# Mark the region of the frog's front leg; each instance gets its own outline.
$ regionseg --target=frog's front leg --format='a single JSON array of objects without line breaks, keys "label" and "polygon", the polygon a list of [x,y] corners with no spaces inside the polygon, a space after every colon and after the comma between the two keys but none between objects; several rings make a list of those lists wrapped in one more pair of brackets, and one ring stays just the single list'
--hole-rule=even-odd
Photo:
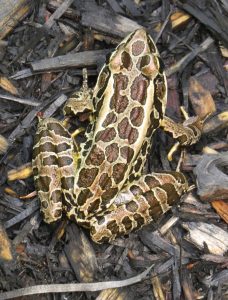
[{"label": "frog's front leg", "polygon": [[166,132],[170,133],[175,140],[176,138],[178,142],[173,146],[169,152],[168,157],[169,160],[172,160],[172,154],[176,151],[179,146],[189,146],[194,144],[200,139],[202,131],[203,125],[203,120],[202,120],[198,117],[191,117],[187,119],[182,123],[184,124],[177,123],[171,119],[165,116],[164,117],[160,123],[160,127]]},{"label": "frog's front leg", "polygon": [[183,124],[177,123],[171,119],[165,116],[161,122],[161,128],[165,131],[171,134],[174,139],[177,139],[181,146],[189,146],[195,144],[200,139],[203,126],[203,121],[198,117],[191,117],[186,120]]},{"label": "frog's front leg", "polygon": [[135,230],[139,229],[153,221],[157,221],[159,217],[167,211],[176,201],[180,199],[181,195],[187,191],[188,185],[186,178],[181,172],[161,172],[142,176],[141,178],[127,185],[117,196],[114,203],[111,208],[111,211],[107,212],[102,216],[93,217],[90,221],[90,233],[93,240],[98,243],[101,243],[110,241],[121,235],[127,234]]}]

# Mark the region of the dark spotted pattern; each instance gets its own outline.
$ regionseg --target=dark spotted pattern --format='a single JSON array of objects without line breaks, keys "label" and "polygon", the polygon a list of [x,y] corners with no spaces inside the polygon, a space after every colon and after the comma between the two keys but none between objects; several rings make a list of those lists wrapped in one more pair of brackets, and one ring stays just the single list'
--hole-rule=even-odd
[{"label": "dark spotted pattern", "polygon": [[41,202],[41,204],[42,208],[47,209],[49,205],[48,206],[48,201],[44,200]]},{"label": "dark spotted pattern", "polygon": [[[118,190],[118,188],[111,188],[107,190],[102,194],[102,196],[101,197],[103,201],[102,204],[104,206],[106,206],[107,202],[108,204],[110,199],[111,200],[116,194]],[[107,201],[108,199],[108,203]]]},{"label": "dark spotted pattern", "polygon": [[108,142],[112,141],[115,137],[116,136],[116,132],[114,128],[106,128],[105,130],[99,131],[96,135],[95,140],[96,142],[100,141],[100,140],[104,142]]},{"label": "dark spotted pattern", "polygon": [[138,138],[138,133],[137,129],[136,129],[131,126],[127,117],[125,117],[118,125],[118,129],[119,137],[122,139],[127,139],[130,145],[136,142]]},{"label": "dark spotted pattern", "polygon": [[120,74],[118,75],[114,75],[114,85],[113,90],[114,88],[114,93],[111,99],[110,104],[110,108],[115,110],[116,113],[120,113],[124,112],[127,107],[128,107],[129,101],[127,96],[123,96],[121,95],[121,91],[125,90],[127,88],[128,82],[128,78],[124,75]]},{"label": "dark spotted pattern", "polygon": [[140,64],[139,65],[139,70],[140,70],[144,67],[150,64],[151,60],[151,56],[150,55],[146,55],[142,57],[140,61],[139,59]]},{"label": "dark spotted pattern", "polygon": [[127,163],[130,163],[134,155],[134,150],[131,148],[127,146],[125,146],[121,148],[120,151],[122,157],[127,160]]},{"label": "dark spotted pattern", "polygon": [[39,179],[35,179],[35,184],[36,188],[38,191],[47,192],[49,191],[49,187],[51,182],[51,178],[48,176],[43,176],[45,175],[41,176],[40,175]]},{"label": "dark spotted pattern", "polygon": [[99,186],[100,186],[102,190],[106,190],[110,189],[112,185],[112,181],[110,177],[109,177],[107,173],[103,173],[100,178],[99,181]]},{"label": "dark spotted pattern", "polygon": [[145,47],[145,45],[144,41],[139,40],[135,42],[132,44],[132,53],[135,57],[136,56],[140,55],[143,51]]},{"label": "dark spotted pattern", "polygon": [[51,194],[51,199],[53,203],[57,203],[61,202],[62,204],[63,197],[62,192],[59,190],[54,190]]},{"label": "dark spotted pattern", "polygon": [[87,189],[80,190],[82,191],[79,194],[77,199],[78,205],[82,206],[89,197],[90,199],[93,195],[91,191],[89,191],[91,190],[87,188]]},{"label": "dark spotted pattern", "polygon": [[129,72],[132,68],[132,64],[133,65],[130,54],[128,52],[124,51],[123,52],[121,55],[121,59],[123,67],[127,69]]},{"label": "dark spotted pattern", "polygon": [[156,53],[157,51],[156,47],[154,43],[150,37],[148,35],[147,37],[147,43],[149,47],[151,53]]},{"label": "dark spotted pattern", "polygon": [[73,162],[73,158],[72,158],[68,156],[62,156],[58,158],[58,163],[59,167],[63,167],[68,165],[68,166],[72,164]]},{"label": "dark spotted pattern", "polygon": [[141,228],[144,224],[145,223],[144,220],[143,216],[141,214],[137,213],[134,214],[134,219],[137,223],[137,229]]},{"label": "dark spotted pattern", "polygon": [[117,184],[123,180],[124,176],[127,166],[127,165],[122,163],[118,163],[113,166],[113,173],[112,175],[116,184]]},{"label": "dark spotted pattern", "polygon": [[105,150],[105,154],[107,159],[107,161],[111,163],[116,161],[119,155],[119,147],[117,143],[113,143],[109,145],[108,145]]},{"label": "dark spotted pattern", "polygon": [[117,121],[117,117],[115,113],[113,112],[109,112],[111,113],[108,113],[103,123],[102,122],[102,127],[106,128],[107,126],[116,122]]},{"label": "dark spotted pattern", "polygon": [[[43,160],[43,164],[47,166],[58,165],[58,159],[57,155],[51,155],[47,157],[44,157]],[[34,174],[34,169],[33,172]]]},{"label": "dark spotted pattern", "polygon": [[132,194],[136,196],[137,195],[139,195],[143,193],[142,189],[137,185],[132,185],[130,188],[130,192],[131,190]]},{"label": "dark spotted pattern", "polygon": [[74,179],[76,179],[72,176],[68,177],[62,177],[61,180],[61,188],[65,189],[66,190],[72,189],[74,185]]},{"label": "dark spotted pattern", "polygon": [[105,156],[103,150],[98,147],[99,146],[94,145],[91,150],[85,161],[88,166],[92,165],[97,166],[101,165],[105,158]]},{"label": "dark spotted pattern", "polygon": [[[111,73],[108,67],[106,65],[102,70],[98,78],[97,87],[98,85],[99,89],[97,93],[97,98],[95,99],[99,99],[103,98],[103,95],[107,87],[108,82],[111,75]],[[96,104],[97,103],[94,103],[94,106],[97,110]]]},{"label": "dark spotted pattern", "polygon": [[94,181],[98,173],[98,168],[84,168],[80,170],[78,182],[79,187],[90,187],[91,185]]},{"label": "dark spotted pattern", "polygon": [[55,153],[56,151],[56,146],[51,142],[47,142],[45,143],[40,145],[39,148],[37,146],[34,150],[34,157],[37,157],[40,152],[45,153],[43,152]]},{"label": "dark spotted pattern", "polygon": [[155,90],[155,94],[160,100],[161,101],[163,100],[166,94],[166,86],[165,82],[164,77],[162,74],[158,74],[154,81]]},{"label": "dark spotted pattern", "polygon": [[110,221],[107,225],[107,229],[108,229],[114,233],[118,233],[119,229],[117,222],[114,220]]},{"label": "dark spotted pattern", "polygon": [[143,167],[142,163],[142,159],[140,158],[138,158],[136,163],[134,167],[134,170],[136,173],[140,171],[139,170]]},{"label": "dark spotted pattern", "polygon": [[142,123],[144,118],[144,111],[142,107],[134,107],[131,112],[130,114],[130,118],[132,125],[137,126],[135,127],[139,127]]},{"label": "dark spotted pattern", "polygon": [[58,123],[57,122],[53,122],[48,126],[48,130],[50,130],[50,134],[54,137],[57,135],[61,137],[62,136],[68,138],[69,138],[69,132],[62,126]]},{"label": "dark spotted pattern", "polygon": [[128,211],[133,213],[137,211],[138,210],[138,206],[137,202],[133,201],[130,201],[130,202],[126,204],[126,208]]},{"label": "dark spotted pattern", "polygon": [[141,152],[144,157],[148,152],[148,148],[147,150],[148,145],[147,141],[145,141],[142,147]]},{"label": "dark spotted pattern", "polygon": [[136,101],[144,105],[146,102],[147,93],[148,81],[146,78],[141,75],[139,75],[139,76],[135,78],[132,84],[131,89],[131,98]]},{"label": "dark spotted pattern", "polygon": [[122,223],[125,228],[125,231],[128,232],[132,229],[132,224],[131,219],[127,216],[126,216],[122,219]]},{"label": "dark spotted pattern", "polygon": [[160,184],[159,181],[154,177],[149,175],[145,177],[145,181],[149,188],[152,189],[156,186],[158,186]]},{"label": "dark spotted pattern", "polygon": [[87,210],[89,214],[93,213],[93,212],[98,210],[99,206],[100,206],[101,200],[102,199],[98,198],[96,199],[92,202],[90,204]]}]

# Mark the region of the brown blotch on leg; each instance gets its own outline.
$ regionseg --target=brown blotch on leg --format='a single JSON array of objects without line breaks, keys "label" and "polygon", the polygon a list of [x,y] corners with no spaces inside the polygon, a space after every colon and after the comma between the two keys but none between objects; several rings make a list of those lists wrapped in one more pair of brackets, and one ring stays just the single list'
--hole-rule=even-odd
[{"label": "brown blotch on leg", "polygon": [[138,207],[138,205],[136,201],[130,201],[130,202],[126,204],[126,208],[128,211],[133,213],[137,211]]},{"label": "brown blotch on leg", "polygon": [[77,198],[77,201],[78,205],[82,206],[83,205],[84,205],[87,199],[92,197],[93,195],[93,193],[89,190],[91,189],[82,189]]},{"label": "brown blotch on leg", "polygon": [[112,181],[110,177],[109,177],[107,173],[102,173],[102,174],[99,180],[99,186],[100,186],[102,190],[108,190],[112,185]]},{"label": "brown blotch on leg", "polygon": [[101,165],[105,158],[105,157],[104,153],[102,149],[95,145],[94,145],[90,151],[89,155],[87,156],[86,161],[85,161],[87,165],[92,165],[97,166]]},{"label": "brown blotch on leg", "polygon": [[133,185],[130,187],[130,191],[131,191],[133,195],[137,196],[142,194],[143,192],[141,188],[137,185]]},{"label": "brown blotch on leg", "polygon": [[108,203],[109,205],[110,200],[112,200],[117,193],[118,192],[118,188],[110,188],[104,192],[101,197],[102,199],[101,207],[102,206],[107,206]]},{"label": "brown blotch on leg", "polygon": [[160,183],[154,176],[150,175],[149,175],[145,177],[145,181],[149,188],[152,189],[155,187],[160,185]]},{"label": "brown blotch on leg", "polygon": [[90,187],[91,185],[94,181],[98,173],[98,168],[82,168],[79,174],[78,185],[81,187]]},{"label": "brown blotch on leg", "polygon": [[109,221],[107,225],[107,229],[108,229],[114,234],[118,234],[119,232],[119,228],[117,222],[114,220],[110,220],[112,221]]},{"label": "brown blotch on leg", "polygon": [[105,149],[105,154],[108,161],[108,162],[112,163],[112,162],[116,161],[117,157],[118,159],[119,153],[119,148],[117,143],[112,143],[112,144],[107,146]]},{"label": "brown blotch on leg", "polygon": [[66,156],[68,155],[64,156],[58,157],[58,166],[61,167],[68,166],[72,164],[73,164],[73,158],[70,156]]},{"label": "brown blotch on leg", "polygon": [[100,199],[96,198],[98,199],[93,200],[90,204],[87,211],[88,211],[88,214],[92,214],[96,212],[99,208],[101,201],[101,199]]},{"label": "brown blotch on leg", "polygon": [[49,192],[50,184],[51,184],[51,180],[50,176],[39,176],[39,177],[34,179],[34,181],[36,188],[37,191],[45,192]]},{"label": "brown blotch on leg", "polygon": [[142,227],[145,223],[145,220],[144,219],[140,214],[136,213],[134,215],[134,219],[137,223],[137,225],[136,229],[138,229]]},{"label": "brown blotch on leg", "polygon": [[122,219],[122,223],[125,228],[125,232],[128,233],[132,228],[132,223],[131,219],[127,216],[126,216]]},{"label": "brown blotch on leg", "polygon": [[122,163],[118,163],[113,166],[113,172],[112,177],[113,177],[116,184],[120,183],[123,179],[127,168],[127,165]]}]

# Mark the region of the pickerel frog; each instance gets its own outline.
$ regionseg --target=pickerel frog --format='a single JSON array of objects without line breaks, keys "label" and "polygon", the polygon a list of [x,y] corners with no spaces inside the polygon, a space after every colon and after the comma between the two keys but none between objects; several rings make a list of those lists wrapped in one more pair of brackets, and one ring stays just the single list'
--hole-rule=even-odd
[{"label": "pickerel frog", "polygon": [[201,132],[201,123],[198,119],[190,120],[186,126],[176,123],[164,116],[166,106],[167,90],[166,78],[158,51],[152,39],[145,30],[141,28],[127,36],[118,46],[100,72],[94,91],[86,90],[84,86],[74,102],[71,98],[64,108],[66,113],[84,109],[82,104],[85,97],[88,104],[93,104],[93,113],[94,121],[87,129],[86,134],[87,140],[82,146],[78,158],[71,135],[60,120],[52,119],[45,119],[40,121],[35,138],[33,156],[33,168],[35,184],[37,189],[45,222],[50,223],[62,218],[62,211],[66,214],[68,218],[89,229],[92,239],[98,243],[106,242],[137,229],[157,219],[170,208],[173,203],[187,190],[188,185],[184,175],[179,172],[162,172],[142,175],[142,170],[151,147],[151,138],[156,129],[160,127],[169,132],[177,139],[181,145],[191,145],[199,139]]}]

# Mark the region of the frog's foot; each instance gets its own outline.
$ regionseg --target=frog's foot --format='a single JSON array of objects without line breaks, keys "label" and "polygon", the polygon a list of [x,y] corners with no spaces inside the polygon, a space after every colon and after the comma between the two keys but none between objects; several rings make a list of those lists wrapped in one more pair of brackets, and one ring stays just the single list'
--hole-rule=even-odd
[{"label": "frog's foot", "polygon": [[75,116],[79,114],[80,113],[88,112],[92,112],[94,110],[92,102],[93,93],[93,89],[92,89],[88,87],[87,70],[85,67],[82,71],[83,75],[83,81],[82,88],[78,91],[74,92],[73,94],[68,100],[65,105],[63,109],[64,115],[69,116]]}]

